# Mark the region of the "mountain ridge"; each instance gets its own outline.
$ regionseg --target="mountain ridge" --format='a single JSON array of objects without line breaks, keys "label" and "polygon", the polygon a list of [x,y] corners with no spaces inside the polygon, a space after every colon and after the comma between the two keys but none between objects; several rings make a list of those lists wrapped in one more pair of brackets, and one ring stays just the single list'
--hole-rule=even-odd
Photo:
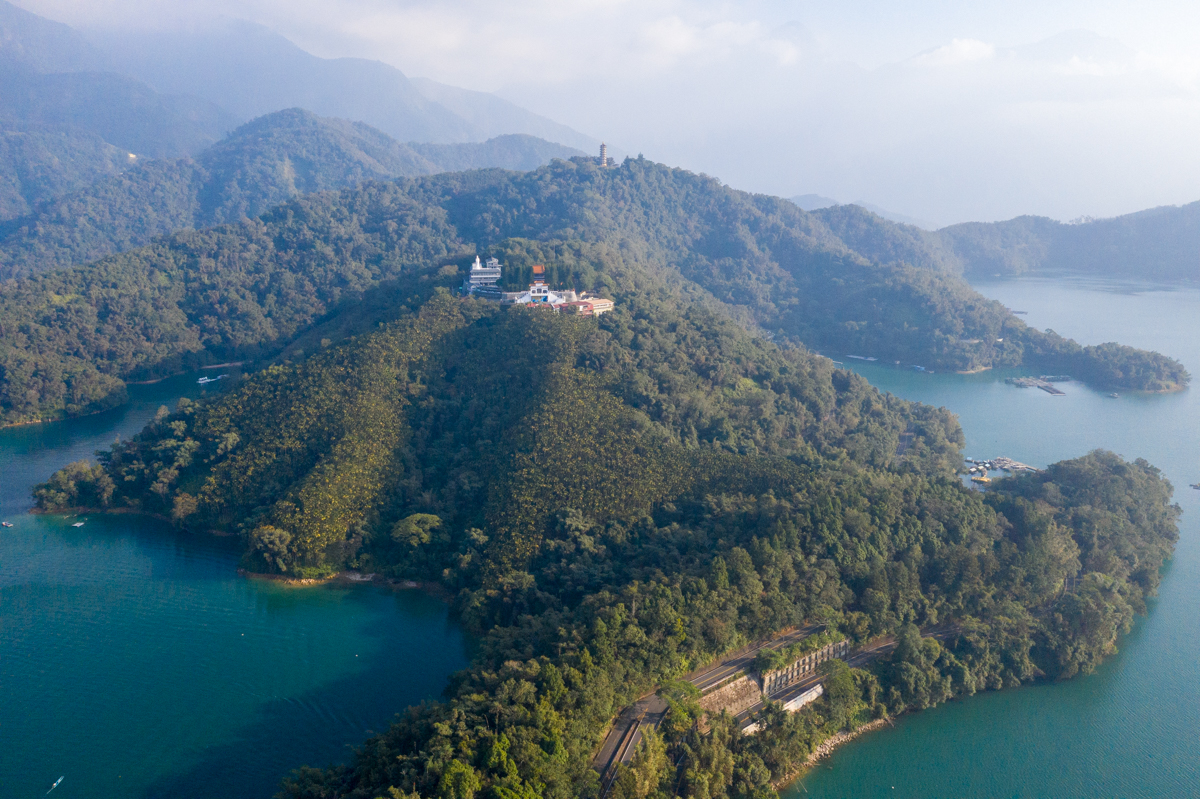
[{"label": "mountain ridge", "polygon": [[192,159],[151,161],[123,171],[88,188],[41,204],[33,214],[0,223],[0,280],[84,263],[148,243],[152,238],[185,229],[209,227],[256,216],[300,194],[335,189],[360,182],[485,167],[531,169],[556,158],[578,156],[580,151],[523,135],[503,136],[484,143],[449,145],[403,144],[361,122],[324,118],[300,109],[287,109],[245,124]]},{"label": "mountain ridge", "polygon": [[243,120],[291,107],[303,107],[319,115],[365,122],[399,140],[441,143],[466,143],[486,140],[502,134],[529,134],[592,150],[597,141],[491,94],[461,89],[426,79],[412,80],[399,69],[379,61],[359,58],[322,58],[309,53],[281,35],[257,24],[238,20],[200,28],[144,33],[133,31],[88,31],[92,41],[118,68],[164,91],[199,96],[227,108]]},{"label": "mountain ridge", "polygon": [[1065,223],[1045,217],[1028,215],[1001,222],[966,222],[931,231],[889,220],[858,205],[839,205],[812,210],[853,250],[872,260],[901,262],[976,278],[1073,275],[1122,279],[1139,282],[1200,283],[1200,201],[1179,206],[1162,206],[1111,218]]},{"label": "mountain ridge", "polygon": [[[0,347],[0,411],[8,422],[77,412],[123,400],[123,379],[148,379],[210,362],[270,357],[344,301],[361,303],[382,285],[434,265],[457,273],[476,252],[494,252],[504,241],[580,241],[608,245],[698,291],[721,314],[787,342],[828,351],[867,354],[932,368],[965,370],[1026,364],[1103,385],[1146,390],[1178,390],[1191,378],[1179,363],[1163,356],[1113,344],[1086,348],[1049,332],[1038,332],[946,271],[870,261],[848,248],[822,221],[785,200],[735,191],[710,178],[635,158],[607,170],[590,158],[573,158],[526,172],[482,170],[359,184],[354,188],[302,195],[255,218],[207,230],[181,232],[90,265],[0,284]],[[601,282],[607,292],[621,287]]]}]

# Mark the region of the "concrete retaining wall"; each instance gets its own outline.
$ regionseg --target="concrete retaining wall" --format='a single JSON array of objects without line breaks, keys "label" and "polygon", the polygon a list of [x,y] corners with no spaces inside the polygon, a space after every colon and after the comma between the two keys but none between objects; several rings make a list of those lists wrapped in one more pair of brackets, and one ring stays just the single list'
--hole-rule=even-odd
[{"label": "concrete retaining wall", "polygon": [[725,710],[734,715],[747,709],[759,701],[762,695],[761,688],[759,681],[750,675],[743,675],[737,679],[702,697],[698,704],[707,712],[714,715],[719,714],[721,710]]},{"label": "concrete retaining wall", "polygon": [[800,658],[792,664],[782,669],[766,673],[763,677],[763,694],[768,697],[772,696],[814,672],[821,663],[834,658],[843,658],[848,654],[850,646],[848,639],[825,646],[814,652]]}]

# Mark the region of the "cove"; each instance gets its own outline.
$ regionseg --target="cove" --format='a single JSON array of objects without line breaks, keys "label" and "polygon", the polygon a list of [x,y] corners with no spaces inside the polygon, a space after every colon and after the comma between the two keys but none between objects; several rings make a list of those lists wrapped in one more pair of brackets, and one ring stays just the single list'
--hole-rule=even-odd
[{"label": "cove", "polygon": [[[965,454],[979,459],[1005,455],[1038,467],[1104,447],[1129,458],[1143,457],[1161,469],[1175,486],[1175,498],[1184,510],[1175,558],[1167,565],[1158,600],[1118,644],[1120,651],[1093,674],[1062,682],[982,694],[897,719],[895,726],[848,743],[781,794],[788,799],[804,797],[1155,797],[1195,795],[1200,763],[1195,734],[1200,727],[1200,516],[1200,493],[1187,486],[1200,481],[1200,387],[1165,395],[1124,393],[1116,399],[1075,382],[1063,385],[1064,397],[1006,385],[1002,378],[1018,372],[987,372],[973,375],[923,374],[882,365],[848,362],[875,385],[898,396],[945,407],[958,414],[967,439]],[[1181,360],[1196,380],[1200,378],[1200,292],[1102,282],[1033,279],[976,284],[978,291],[1026,313],[1026,322],[1090,344],[1114,341],[1159,351]]]},{"label": "cove", "polygon": [[441,601],[415,591],[395,591],[380,587],[294,586],[237,576],[237,540],[182,534],[163,522],[133,515],[86,516],[83,528],[71,527],[79,518],[28,515],[30,488],[60,467],[139,431],[161,404],[202,393],[194,375],[131,389],[133,402],[121,409],[71,421],[0,430],[0,517],[15,524],[0,533],[0,795],[37,797],[62,775],[57,797],[260,797],[274,795],[280,779],[297,766],[344,762],[371,731],[384,731],[397,711],[440,695],[449,675],[467,664],[466,642]]}]

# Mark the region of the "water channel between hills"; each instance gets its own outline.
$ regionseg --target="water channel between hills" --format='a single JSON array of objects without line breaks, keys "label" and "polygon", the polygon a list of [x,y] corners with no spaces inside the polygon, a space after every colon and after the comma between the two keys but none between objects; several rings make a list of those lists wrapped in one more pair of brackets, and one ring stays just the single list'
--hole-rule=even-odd
[{"label": "water channel between hills", "polygon": [[1129,458],[1143,457],[1163,470],[1175,487],[1175,497],[1184,510],[1175,558],[1168,564],[1159,597],[1119,645],[1121,651],[1091,675],[1060,683],[984,694],[898,719],[895,726],[850,742],[782,794],[787,799],[827,797],[1195,797],[1200,766],[1200,555],[1200,492],[1188,487],[1200,481],[1200,290],[1168,290],[1093,282],[1030,280],[978,283],[978,291],[1026,313],[1025,321],[1091,345],[1113,340],[1180,358],[1199,383],[1189,391],[1168,395],[1121,394],[1117,399],[1074,382],[1063,386],[1065,397],[1004,384],[1005,373],[926,375],[876,363],[846,362],[874,384],[901,397],[947,407],[959,415],[967,439],[966,455],[980,459],[1007,456],[1038,467],[1104,447]]},{"label": "water channel between hills", "polygon": [[[59,424],[0,430],[0,515],[17,526],[0,531],[0,796],[37,797],[60,775],[59,797],[268,797],[290,767],[342,761],[370,729],[382,730],[396,710],[439,694],[449,674],[466,664],[465,643],[441,602],[417,593],[368,588],[292,587],[237,577],[235,542],[179,535],[157,521],[128,516],[88,517],[83,528],[70,527],[77,519],[27,515],[30,487],[60,466],[139,430],[161,403],[200,393],[193,376],[134,389],[134,403],[118,411]],[[1200,480],[1200,387],[1180,394],[1109,396],[1072,382],[1063,397],[1005,385],[1002,373],[930,375],[847,361],[875,384],[900,396],[947,407],[959,415],[967,436],[967,455],[982,458],[1004,455],[1038,466],[1100,447],[1154,462],[1171,478],[1184,513],[1177,556],[1168,567],[1159,599],[1098,673],[1067,682],[982,695],[900,718],[895,728],[851,742],[784,794],[793,797],[1100,796],[1147,797],[1193,795],[1200,764],[1196,736],[1200,721],[1200,493],[1186,486]],[[1200,379],[1200,293],[1057,281],[1016,281],[977,285],[982,292],[1028,314],[1027,321],[1088,343],[1116,340],[1179,357]]]},{"label": "water channel between hills", "polygon": [[89,516],[81,528],[71,527],[79,518],[28,515],[30,488],[61,466],[140,430],[161,404],[202,393],[194,375],[132,389],[134,401],[126,408],[69,422],[0,430],[0,517],[15,524],[0,530],[0,797],[40,797],[59,776],[65,777],[54,796],[98,799],[135,797],[270,797],[291,768],[345,761],[371,730],[383,731],[397,710],[439,696],[450,674],[466,665],[465,642],[443,602],[417,592],[370,587],[292,586],[237,576],[237,541],[178,534],[163,522],[132,516]]}]

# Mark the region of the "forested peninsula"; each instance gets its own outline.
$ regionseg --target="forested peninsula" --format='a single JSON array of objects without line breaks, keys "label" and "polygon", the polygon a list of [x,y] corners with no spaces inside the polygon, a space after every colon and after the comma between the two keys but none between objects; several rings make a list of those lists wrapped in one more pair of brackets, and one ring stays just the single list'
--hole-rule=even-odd
[{"label": "forested peninsula", "polygon": [[[644,271],[653,267],[700,292],[709,308],[765,335],[825,352],[866,355],[936,369],[966,370],[1019,365],[1071,375],[1097,385],[1155,391],[1179,389],[1190,380],[1181,364],[1167,357],[1114,344],[1090,348],[1031,327],[945,271],[869,260],[846,246],[824,223],[785,200],[735,191],[713,179],[636,158],[610,170],[580,157],[524,173],[488,170],[379,182],[298,197],[255,218],[207,230],[181,232],[87,265],[0,284],[0,421],[13,423],[89,412],[124,401],[124,381],[151,379],[206,363],[271,357],[342,304],[367,300],[374,289],[434,263],[452,270],[476,251],[500,252],[511,239],[605,245]],[[629,288],[615,281],[603,285],[618,298]]]},{"label": "forested peninsula", "polygon": [[[140,435],[60,472],[34,492],[41,509],[122,508],[169,516],[182,527],[240,534],[247,568],[305,578],[348,568],[440,584],[479,643],[469,668],[453,677],[442,701],[412,708],[340,767],[300,769],[284,782],[281,797],[596,798],[601,784],[589,761],[614,716],[628,703],[658,686],[670,710],[614,781],[608,797],[769,797],[819,743],[842,729],[976,692],[1088,671],[1107,655],[1155,590],[1178,535],[1171,486],[1151,465],[1099,452],[1000,482],[983,495],[958,482],[962,433],[950,413],[897,399],[798,346],[778,346],[744,330],[708,292],[629,243],[507,240],[502,253],[514,266],[554,262],[561,279],[592,290],[620,287],[618,308],[602,318],[571,316],[453,296],[459,269],[430,264],[319,321],[272,365],[212,399],[165,408]],[[860,670],[835,660],[826,668],[826,695],[794,714],[768,703],[756,735],[746,735],[727,713],[703,718],[694,695],[676,678],[722,654],[787,627],[816,622],[857,643],[895,635],[895,652]],[[952,633],[938,640],[920,634],[935,625]]]}]

